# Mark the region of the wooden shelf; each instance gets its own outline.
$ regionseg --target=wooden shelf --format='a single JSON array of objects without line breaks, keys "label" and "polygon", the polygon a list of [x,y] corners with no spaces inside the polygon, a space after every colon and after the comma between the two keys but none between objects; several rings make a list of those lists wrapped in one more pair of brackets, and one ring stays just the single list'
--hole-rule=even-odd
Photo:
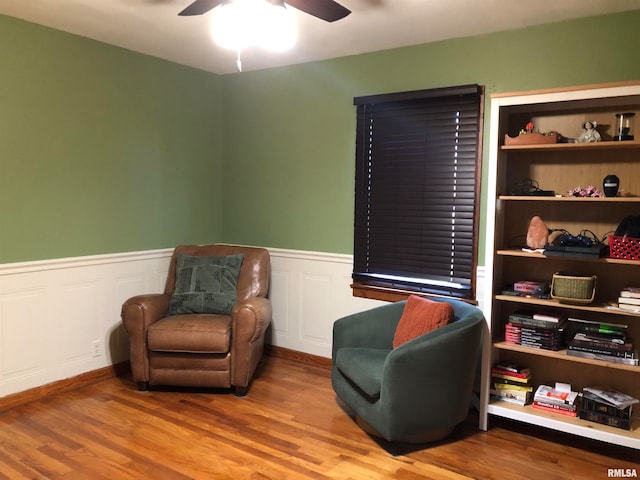
[{"label": "wooden shelf", "polygon": [[635,313],[614,308],[610,308],[604,305],[596,303],[587,305],[565,304],[553,299],[542,299],[530,297],[523,297],[508,295],[499,295],[494,296],[496,300],[546,307],[578,310],[601,313],[605,314],[620,315],[636,317],[640,317],[640,314]]},{"label": "wooden shelf", "polygon": [[634,141],[606,141],[590,143],[566,143],[544,144],[516,145],[501,145],[499,149],[507,151],[519,151],[544,150],[551,151],[574,150],[599,150],[622,149],[629,149],[640,148],[640,141]]},{"label": "wooden shelf", "polygon": [[527,195],[523,196],[509,195],[500,195],[497,199],[507,201],[518,201],[567,202],[582,202],[587,203],[591,202],[596,203],[640,203],[640,197],[580,197],[558,196],[547,196]]},{"label": "wooden shelf", "polygon": [[630,260],[605,257],[595,258],[564,256],[548,256],[538,252],[529,252],[518,249],[502,249],[496,251],[496,255],[530,258],[545,259],[568,261],[581,261],[616,264],[631,265],[636,265],[640,266],[640,260]]},{"label": "wooden shelf", "polygon": [[566,349],[556,351],[541,349],[537,349],[520,345],[512,344],[504,342],[496,342],[493,346],[498,349],[513,351],[534,355],[547,357],[564,361],[586,364],[602,367],[628,371],[635,373],[640,373],[640,366],[629,365],[586,358],[568,355]]},{"label": "wooden shelf", "polygon": [[640,449],[640,420],[636,419],[632,420],[632,430],[627,430],[611,427],[569,416],[538,410],[529,405],[523,406],[506,402],[492,401],[488,406],[488,413],[495,415],[541,426],[585,437],[632,448]]}]

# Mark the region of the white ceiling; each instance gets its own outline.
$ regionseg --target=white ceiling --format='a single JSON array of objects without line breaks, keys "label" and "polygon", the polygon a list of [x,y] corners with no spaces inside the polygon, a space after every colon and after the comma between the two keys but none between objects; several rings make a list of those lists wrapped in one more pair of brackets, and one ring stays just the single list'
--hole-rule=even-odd
[{"label": "white ceiling", "polygon": [[[298,25],[298,41],[292,52],[274,53],[254,49],[242,53],[243,71],[254,70],[350,55],[453,38],[513,29],[570,19],[640,9],[640,0],[342,0],[338,1],[353,12],[349,16],[334,23],[324,22],[294,9]],[[211,40],[209,28],[211,13],[193,17],[179,17],[178,13],[193,0],[0,0],[0,13],[193,67],[220,74],[236,72],[235,52],[221,50]]]}]

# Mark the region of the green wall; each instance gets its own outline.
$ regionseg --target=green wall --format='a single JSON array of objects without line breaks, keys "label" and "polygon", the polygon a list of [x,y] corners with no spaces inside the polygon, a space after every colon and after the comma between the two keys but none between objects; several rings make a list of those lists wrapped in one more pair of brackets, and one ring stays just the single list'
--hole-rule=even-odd
[{"label": "green wall", "polygon": [[[486,85],[487,107],[491,93],[640,79],[640,11],[631,12],[267,70],[219,76],[6,17],[0,17],[0,259],[0,263],[172,247],[179,243],[229,242],[338,253],[352,253],[355,120],[354,96],[473,83]],[[488,149],[488,128],[485,124],[485,163]]]},{"label": "green wall", "polygon": [[220,78],[221,77],[0,15],[0,203],[0,263],[170,247],[178,243],[219,241],[221,236],[221,205]]},{"label": "green wall", "polygon": [[[225,241],[340,253],[352,253],[355,110],[352,97],[374,94],[474,83],[485,85],[487,96],[485,119],[489,118],[488,104],[491,93],[640,79],[640,28],[640,11],[599,17],[355,56],[269,70],[223,76],[225,129],[223,168],[225,205],[231,205],[223,213],[223,236]],[[487,158],[489,125],[485,124],[485,164]],[[483,243],[480,250],[480,265],[485,264]],[[486,199],[483,195],[483,219],[486,212]]]}]

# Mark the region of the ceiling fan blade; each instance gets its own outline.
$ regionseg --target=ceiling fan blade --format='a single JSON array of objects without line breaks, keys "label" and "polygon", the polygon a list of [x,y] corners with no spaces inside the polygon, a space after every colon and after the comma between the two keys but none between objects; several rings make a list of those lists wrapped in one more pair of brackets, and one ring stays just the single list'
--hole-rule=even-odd
[{"label": "ceiling fan blade", "polygon": [[351,11],[333,0],[285,0],[285,3],[299,10],[328,22],[333,22],[342,19],[351,13]]},{"label": "ceiling fan blade", "polygon": [[225,0],[196,0],[177,15],[186,16],[201,15],[211,10],[223,2]]}]

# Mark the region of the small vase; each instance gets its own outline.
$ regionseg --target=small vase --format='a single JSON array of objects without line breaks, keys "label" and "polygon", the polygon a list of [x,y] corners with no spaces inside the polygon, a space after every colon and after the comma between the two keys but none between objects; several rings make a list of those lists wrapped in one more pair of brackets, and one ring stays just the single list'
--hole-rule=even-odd
[{"label": "small vase", "polygon": [[606,197],[614,197],[617,195],[619,188],[619,178],[615,175],[611,174],[606,176],[603,180],[603,190]]}]

